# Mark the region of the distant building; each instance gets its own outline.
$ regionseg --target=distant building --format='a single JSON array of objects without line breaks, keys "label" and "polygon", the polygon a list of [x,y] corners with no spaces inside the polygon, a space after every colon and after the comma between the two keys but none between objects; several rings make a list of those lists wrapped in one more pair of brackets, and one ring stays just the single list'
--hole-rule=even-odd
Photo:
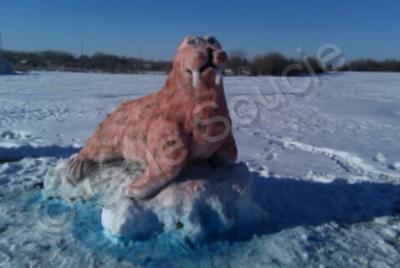
[{"label": "distant building", "polygon": [[4,59],[0,59],[0,74],[9,74],[13,73],[13,68],[12,64],[8,61]]}]

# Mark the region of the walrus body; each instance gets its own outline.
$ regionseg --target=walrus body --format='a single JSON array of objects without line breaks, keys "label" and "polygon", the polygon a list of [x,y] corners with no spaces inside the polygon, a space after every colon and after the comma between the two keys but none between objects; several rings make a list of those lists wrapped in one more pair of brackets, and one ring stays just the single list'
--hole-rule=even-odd
[{"label": "walrus body", "polygon": [[127,195],[140,199],[145,199],[154,195],[178,175],[181,170],[190,162],[198,160],[208,159],[214,162],[235,162],[237,155],[237,150],[230,128],[231,122],[227,106],[220,71],[227,59],[226,54],[214,38],[207,37],[203,38],[187,36],[178,48],[173,61],[173,66],[164,86],[160,91],[144,97],[122,103],[117,109],[108,115],[104,121],[100,123],[92,137],[87,142],[78,155],[69,163],[68,176],[69,180],[75,183],[81,180],[91,169],[104,162],[123,159],[141,162],[145,168],[144,174],[127,188]]}]

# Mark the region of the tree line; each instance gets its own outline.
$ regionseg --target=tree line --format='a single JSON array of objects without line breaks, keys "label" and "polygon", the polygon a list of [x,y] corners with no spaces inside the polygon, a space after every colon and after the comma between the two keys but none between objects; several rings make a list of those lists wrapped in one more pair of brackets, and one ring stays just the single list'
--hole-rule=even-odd
[{"label": "tree line", "polygon": [[167,61],[162,61],[146,60],[130,57],[122,57],[110,54],[100,53],[96,53],[91,56],[84,55],[77,57],[73,56],[71,53],[56,51],[28,52],[19,52],[7,50],[3,50],[2,55],[6,59],[12,63],[16,71],[32,71],[36,70],[65,71],[79,71],[117,73],[130,73],[153,72],[165,72],[169,70],[171,63]]},{"label": "tree line", "polygon": [[[19,52],[7,50],[2,50],[2,56],[13,64],[15,71],[22,71],[47,70],[90,72],[124,73],[167,72],[171,69],[171,61],[163,61],[147,60],[131,57],[123,57],[110,54],[100,53],[96,53],[91,56],[84,55],[77,57],[70,53],[58,51],[26,52]],[[225,71],[227,75],[246,75],[250,76],[265,75],[279,76],[284,75],[293,76],[314,73],[318,74],[328,71],[367,71],[390,72],[400,72],[400,60],[389,60],[379,61],[371,59],[364,59],[354,60],[349,62],[337,70],[328,67],[324,69],[318,59],[310,57],[303,59],[298,59],[287,57],[279,53],[273,52],[257,56],[252,59],[248,58],[243,50],[235,50],[230,53],[228,62]]]},{"label": "tree line", "polygon": [[379,61],[372,59],[358,59],[356,60],[350,61],[349,63],[340,68],[340,71],[361,71],[382,72],[400,72],[400,60],[392,60],[394,59],[387,60],[383,60]]},{"label": "tree line", "polygon": [[249,75],[253,76],[262,75],[283,76],[281,75],[293,76],[314,73],[319,74],[325,71],[322,67],[322,64],[315,58],[309,57],[301,60],[287,57],[277,52],[273,52],[257,56],[252,60],[247,59],[245,52],[242,50],[235,50],[230,53],[229,61],[226,66],[227,68],[228,74],[235,75]]},{"label": "tree line", "polygon": [[[325,66],[325,69],[318,59],[311,57],[299,60],[300,59],[288,58],[281,54],[274,52],[255,57],[253,60],[249,60],[246,56],[245,52],[241,50],[237,50],[230,53],[230,60],[227,65],[228,70],[230,71],[232,75],[274,75],[278,76],[283,75],[300,75],[310,73],[310,66],[312,71],[317,74],[329,71],[339,71],[343,72],[348,71],[360,71],[383,72],[400,72],[400,60],[391,59],[378,61],[373,59],[358,59],[350,61],[340,67],[335,69],[330,66]],[[288,66],[298,65],[298,69],[288,68]],[[289,70],[289,73],[285,73]]]}]

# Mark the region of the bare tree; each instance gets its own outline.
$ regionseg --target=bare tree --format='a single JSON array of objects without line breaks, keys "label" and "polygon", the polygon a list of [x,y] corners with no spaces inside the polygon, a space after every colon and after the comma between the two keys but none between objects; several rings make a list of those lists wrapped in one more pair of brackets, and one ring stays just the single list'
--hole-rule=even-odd
[{"label": "bare tree", "polygon": [[233,75],[240,75],[247,74],[249,69],[249,62],[247,59],[245,51],[238,49],[240,50],[235,50],[231,52],[230,53],[229,61],[228,62],[226,67],[231,71]]}]

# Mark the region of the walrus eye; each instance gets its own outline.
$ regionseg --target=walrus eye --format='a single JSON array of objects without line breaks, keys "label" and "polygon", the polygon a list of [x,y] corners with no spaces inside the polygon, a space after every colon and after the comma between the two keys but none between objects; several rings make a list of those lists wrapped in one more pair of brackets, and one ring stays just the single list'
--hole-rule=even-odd
[{"label": "walrus eye", "polygon": [[199,42],[199,38],[197,37],[194,37],[190,38],[187,42],[188,45],[195,45]]},{"label": "walrus eye", "polygon": [[206,39],[209,44],[218,44],[218,42],[216,38],[212,36],[208,36]]}]

